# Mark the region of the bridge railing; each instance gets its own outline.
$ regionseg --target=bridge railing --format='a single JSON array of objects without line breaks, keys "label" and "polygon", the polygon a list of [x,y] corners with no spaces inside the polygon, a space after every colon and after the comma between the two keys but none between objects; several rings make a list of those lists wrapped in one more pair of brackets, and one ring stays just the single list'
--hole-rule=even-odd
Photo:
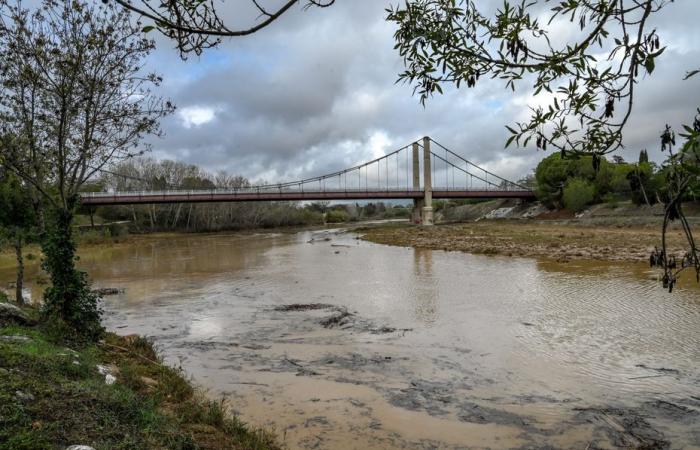
[{"label": "bridge railing", "polygon": [[[103,192],[84,192],[80,194],[82,198],[99,198],[119,196],[152,197],[183,195],[240,195],[282,193],[311,193],[316,192],[331,193],[362,193],[385,192],[423,192],[423,188],[417,189],[402,187],[336,188],[316,189],[259,187],[261,188],[221,189],[197,190],[170,190],[148,191],[125,191]],[[474,187],[452,186],[433,186],[432,191],[467,192],[479,192],[502,191],[525,192],[529,190],[518,186],[506,185],[499,188],[478,186]]]}]

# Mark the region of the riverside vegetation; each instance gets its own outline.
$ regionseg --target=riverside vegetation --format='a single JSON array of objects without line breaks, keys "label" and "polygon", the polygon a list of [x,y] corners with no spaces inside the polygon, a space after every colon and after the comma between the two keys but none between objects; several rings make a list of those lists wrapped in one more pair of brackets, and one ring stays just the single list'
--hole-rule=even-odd
[{"label": "riverside vegetation", "polygon": [[[151,342],[139,336],[120,336],[107,332],[100,341],[93,343],[68,343],[54,330],[38,324],[39,312],[32,307],[22,307],[25,320],[4,320],[0,329],[0,450],[37,450],[83,444],[99,449],[148,449],[168,448],[191,449],[281,449],[271,432],[249,427],[227,412],[226,402],[209,399],[190,382],[181,370],[163,364]],[[105,371],[117,379],[113,384],[106,383]],[[6,302],[5,294],[0,293],[0,302]]]}]

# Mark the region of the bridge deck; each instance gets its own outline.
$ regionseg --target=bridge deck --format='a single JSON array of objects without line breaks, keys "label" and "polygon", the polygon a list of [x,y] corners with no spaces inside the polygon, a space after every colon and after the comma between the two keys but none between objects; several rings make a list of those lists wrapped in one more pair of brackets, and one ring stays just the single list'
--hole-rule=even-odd
[{"label": "bridge deck", "polygon": [[[270,190],[248,191],[183,191],[147,192],[85,193],[81,194],[81,204],[92,206],[177,203],[245,202],[256,201],[302,201],[325,200],[421,199],[425,196],[423,190],[336,190],[314,191],[283,191]],[[534,192],[525,190],[454,190],[437,188],[432,191],[433,198],[473,198],[478,199],[501,198],[534,199]]]}]

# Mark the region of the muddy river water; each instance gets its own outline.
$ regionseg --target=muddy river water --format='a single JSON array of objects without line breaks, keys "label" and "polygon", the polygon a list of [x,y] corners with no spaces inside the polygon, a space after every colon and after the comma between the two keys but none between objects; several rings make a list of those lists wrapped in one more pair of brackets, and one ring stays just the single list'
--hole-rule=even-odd
[{"label": "muddy river water", "polygon": [[290,449],[488,448],[700,448],[700,290],[688,282],[670,296],[645,266],[578,262],[562,263],[383,246],[360,241],[351,231],[321,230],[295,233],[188,235],[144,239],[137,245],[121,246],[84,256],[82,263],[98,286],[125,288],[125,292],[105,299],[106,326],[122,334],[139,333],[152,337],[170,364],[179,365],[214,396],[226,395],[234,412],[252,424],[272,427]]}]

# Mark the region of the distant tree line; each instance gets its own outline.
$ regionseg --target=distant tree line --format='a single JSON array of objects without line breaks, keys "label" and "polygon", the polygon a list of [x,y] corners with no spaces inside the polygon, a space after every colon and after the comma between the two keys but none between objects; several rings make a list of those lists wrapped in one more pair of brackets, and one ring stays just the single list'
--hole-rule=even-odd
[{"label": "distant tree line", "polygon": [[[311,225],[348,222],[369,219],[408,217],[408,209],[381,203],[332,205],[328,202],[305,203],[299,202],[223,202],[219,203],[162,204],[99,207],[95,213],[106,221],[130,221],[133,232],[180,231],[195,232]],[[89,186],[89,190],[100,191],[114,190],[120,191],[161,190],[176,189],[199,190],[248,188],[252,185],[247,178],[222,171],[211,173],[195,165],[167,160],[156,161],[150,158],[139,158],[122,161],[110,170],[102,173],[98,181]]]}]

